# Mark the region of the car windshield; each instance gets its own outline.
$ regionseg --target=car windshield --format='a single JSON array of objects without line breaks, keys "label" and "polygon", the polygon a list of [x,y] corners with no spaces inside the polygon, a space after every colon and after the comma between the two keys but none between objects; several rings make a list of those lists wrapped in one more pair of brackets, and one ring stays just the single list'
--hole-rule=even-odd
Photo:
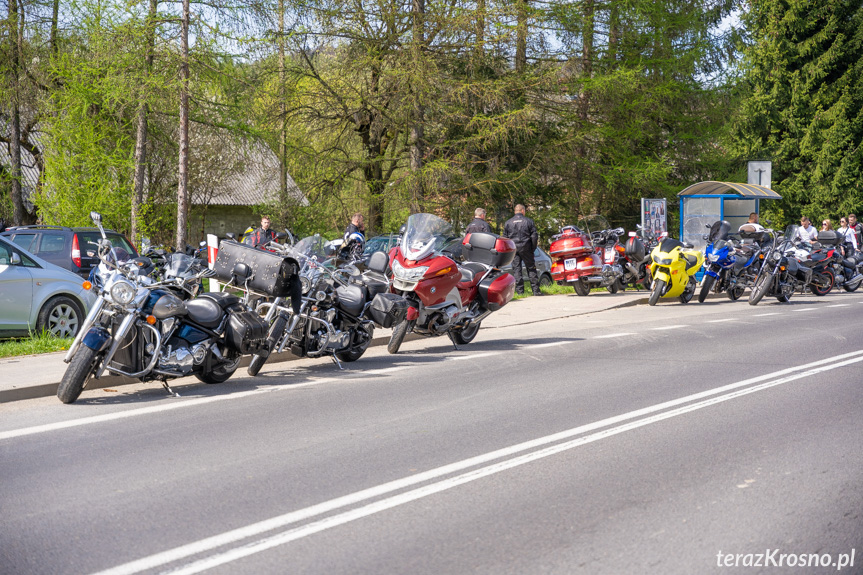
[{"label": "car windshield", "polygon": [[421,213],[411,215],[408,219],[405,232],[400,245],[404,257],[411,260],[422,259],[444,246],[447,238],[453,237],[452,226],[444,220],[431,214]]}]

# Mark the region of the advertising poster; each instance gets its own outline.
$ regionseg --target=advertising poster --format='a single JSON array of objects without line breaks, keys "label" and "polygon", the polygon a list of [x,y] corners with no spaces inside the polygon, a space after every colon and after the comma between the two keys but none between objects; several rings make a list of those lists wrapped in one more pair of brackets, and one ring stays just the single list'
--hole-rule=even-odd
[{"label": "advertising poster", "polygon": [[667,226],[667,201],[664,199],[651,199],[641,198],[641,205],[642,206],[641,223],[642,227],[646,229],[656,236],[668,231]]}]

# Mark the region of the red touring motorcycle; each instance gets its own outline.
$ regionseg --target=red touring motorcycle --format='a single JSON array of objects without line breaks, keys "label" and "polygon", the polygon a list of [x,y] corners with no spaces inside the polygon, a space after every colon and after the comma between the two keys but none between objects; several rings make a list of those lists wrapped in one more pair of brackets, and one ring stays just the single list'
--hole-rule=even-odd
[{"label": "red touring motorcycle", "polygon": [[623,228],[606,229],[590,234],[579,227],[570,225],[562,228],[560,233],[553,236],[549,251],[552,259],[551,275],[553,280],[560,284],[567,283],[572,284],[577,295],[582,296],[588,295],[592,287],[606,287],[610,293],[616,293],[622,286],[625,271],[620,262],[626,257],[625,249],[618,242],[618,237],[623,234]]},{"label": "red touring motorcycle", "polygon": [[439,251],[447,237],[453,236],[450,224],[438,217],[430,214],[421,213],[410,216],[400,244],[391,251],[393,290],[407,299],[409,306],[405,320],[395,326],[387,349],[391,353],[397,353],[407,333],[412,332],[426,336],[448,335],[454,345],[470,343],[475,337],[484,318],[501,308],[513,298],[515,287],[513,276],[498,269],[511,263],[515,255],[515,246],[512,240],[488,233],[472,233],[464,237],[462,251],[465,263],[460,266]]}]

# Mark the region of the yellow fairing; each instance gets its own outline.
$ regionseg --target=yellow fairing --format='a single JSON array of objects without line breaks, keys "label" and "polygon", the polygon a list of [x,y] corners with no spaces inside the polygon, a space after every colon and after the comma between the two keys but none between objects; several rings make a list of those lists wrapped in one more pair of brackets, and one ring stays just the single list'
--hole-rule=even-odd
[{"label": "yellow fairing", "polygon": [[[651,262],[650,269],[653,280],[664,280],[668,290],[660,297],[669,298],[680,296],[684,291],[691,276],[701,269],[704,259],[703,253],[696,250],[687,250],[678,242],[662,241],[651,253]],[[676,243],[669,251],[663,251],[663,247],[668,248],[670,243]]]}]

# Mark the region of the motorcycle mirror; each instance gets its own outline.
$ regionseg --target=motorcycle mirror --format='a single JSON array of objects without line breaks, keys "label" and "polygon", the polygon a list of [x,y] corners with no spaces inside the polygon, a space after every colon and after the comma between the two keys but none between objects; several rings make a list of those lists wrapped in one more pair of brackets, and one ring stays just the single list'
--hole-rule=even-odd
[{"label": "motorcycle mirror", "polygon": [[232,232],[228,232],[227,234],[226,232],[226,238],[235,242],[237,237],[236,234]]},{"label": "motorcycle mirror", "polygon": [[101,223],[102,219],[100,214],[99,213],[95,211],[91,211],[90,215],[91,219],[96,226],[98,227]]},{"label": "motorcycle mirror", "polygon": [[277,240],[282,240],[286,238],[287,236],[288,235],[283,232],[277,232],[275,235],[275,236]]}]

